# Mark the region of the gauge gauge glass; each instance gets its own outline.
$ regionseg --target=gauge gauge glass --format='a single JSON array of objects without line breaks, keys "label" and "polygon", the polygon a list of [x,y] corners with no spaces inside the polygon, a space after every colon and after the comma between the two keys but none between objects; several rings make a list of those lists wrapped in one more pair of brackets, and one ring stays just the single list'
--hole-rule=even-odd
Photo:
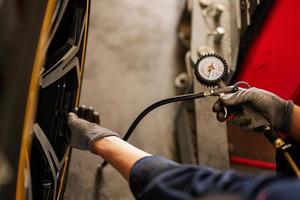
[{"label": "gauge gauge glass", "polygon": [[225,68],[224,63],[217,57],[213,56],[209,56],[204,58],[199,62],[198,67],[198,71],[201,76],[205,79],[211,81],[217,80],[223,76]]}]

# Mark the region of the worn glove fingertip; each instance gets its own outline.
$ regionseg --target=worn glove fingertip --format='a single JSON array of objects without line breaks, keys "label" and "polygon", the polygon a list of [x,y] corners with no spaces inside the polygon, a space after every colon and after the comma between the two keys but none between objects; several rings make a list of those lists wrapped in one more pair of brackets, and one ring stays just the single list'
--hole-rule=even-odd
[{"label": "worn glove fingertip", "polygon": [[100,116],[98,112],[94,112],[93,115],[93,122],[99,125],[100,125]]},{"label": "worn glove fingertip", "polygon": [[219,99],[213,104],[212,109],[212,111],[216,113],[219,112],[223,111],[224,109],[221,104],[222,104],[221,100]]},{"label": "worn glove fingertip", "polygon": [[216,117],[219,122],[225,122],[226,121],[225,114],[224,112],[218,112],[217,114],[216,112]]},{"label": "worn glove fingertip", "polygon": [[78,118],[76,114],[72,112],[69,112],[67,115],[67,123],[70,124],[76,119]]},{"label": "worn glove fingertip", "polygon": [[78,107],[75,107],[73,110],[73,114],[74,112],[77,116],[78,112]]},{"label": "worn glove fingertip", "polygon": [[84,118],[85,114],[86,114],[87,108],[85,105],[80,105],[82,106],[79,106],[77,115],[79,116],[77,117]]}]

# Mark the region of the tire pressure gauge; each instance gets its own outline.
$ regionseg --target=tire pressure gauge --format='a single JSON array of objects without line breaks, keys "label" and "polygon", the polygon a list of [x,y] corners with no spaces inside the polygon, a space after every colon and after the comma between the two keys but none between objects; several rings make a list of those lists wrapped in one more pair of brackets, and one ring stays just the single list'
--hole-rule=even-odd
[{"label": "tire pressure gauge", "polygon": [[224,81],[226,78],[228,74],[228,66],[225,60],[225,59],[218,55],[213,53],[211,54],[206,54],[200,57],[197,61],[195,65],[195,75],[198,81],[202,84],[206,86],[217,86],[220,81]]}]

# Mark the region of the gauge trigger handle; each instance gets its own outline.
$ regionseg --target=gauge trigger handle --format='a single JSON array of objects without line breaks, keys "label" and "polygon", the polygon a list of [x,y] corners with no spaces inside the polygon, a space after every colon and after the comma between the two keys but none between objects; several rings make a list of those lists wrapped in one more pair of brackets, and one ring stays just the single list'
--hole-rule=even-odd
[{"label": "gauge trigger handle", "polygon": [[242,112],[246,115],[251,119],[251,124],[253,125],[253,129],[259,131],[264,131],[270,127],[270,124],[266,118],[262,115],[249,103],[246,103],[241,106],[242,108]]},{"label": "gauge trigger handle", "polygon": [[270,124],[267,119],[256,110],[250,103],[246,103],[242,105],[238,106],[229,106],[227,107],[225,106],[221,103],[222,108],[223,106],[224,112],[217,115],[218,120],[220,121],[224,121],[231,118],[232,116],[233,118],[235,114],[243,113],[244,114],[251,120],[252,128],[257,131],[264,131],[270,127]]}]

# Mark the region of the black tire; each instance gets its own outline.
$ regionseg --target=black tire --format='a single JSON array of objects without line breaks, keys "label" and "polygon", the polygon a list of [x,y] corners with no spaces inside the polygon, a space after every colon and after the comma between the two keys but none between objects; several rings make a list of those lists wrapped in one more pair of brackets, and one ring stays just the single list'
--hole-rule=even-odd
[{"label": "black tire", "polygon": [[65,123],[65,115],[79,103],[81,81],[83,73],[89,18],[90,0],[45,0],[37,1],[1,0],[0,5],[0,24],[1,28],[0,39],[0,64],[1,68],[0,81],[1,96],[0,101],[0,125],[1,129],[0,140],[0,199],[15,199],[19,200],[28,199],[40,200],[57,199],[62,199],[66,182],[71,155]]},{"label": "black tire", "polygon": [[61,4],[56,7],[56,16],[49,37],[45,62],[40,78],[40,90],[33,136],[31,153],[30,158],[30,166],[32,185],[32,193],[33,199],[41,200],[62,199],[66,182],[71,154],[70,148],[68,144],[68,132],[66,126],[66,114],[74,109],[78,102],[79,98],[87,38],[89,11],[89,0],[84,1],[80,0],[60,1]]}]

